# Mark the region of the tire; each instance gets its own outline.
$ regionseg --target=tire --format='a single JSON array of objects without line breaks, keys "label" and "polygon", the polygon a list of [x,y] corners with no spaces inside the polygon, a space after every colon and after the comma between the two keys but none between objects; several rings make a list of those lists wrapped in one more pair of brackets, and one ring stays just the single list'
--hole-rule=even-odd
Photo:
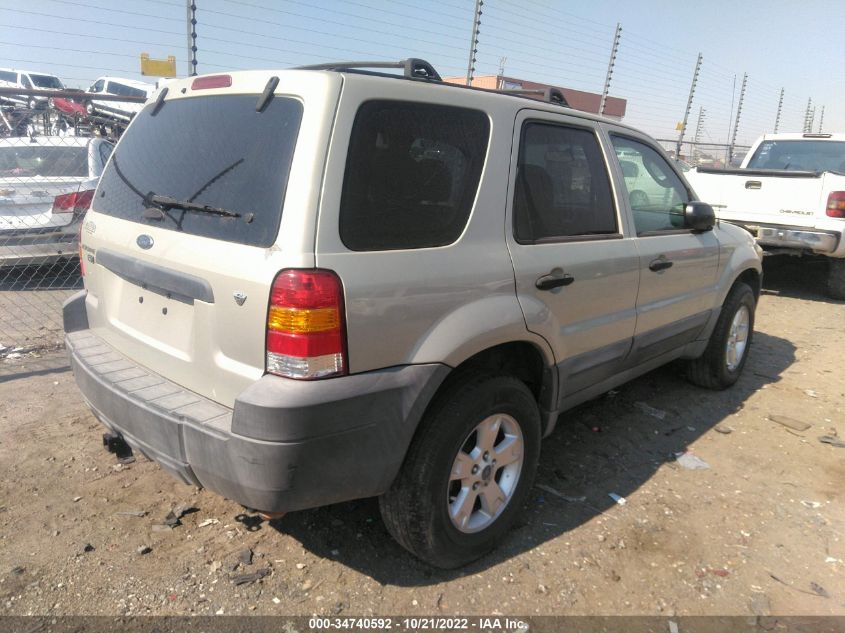
[{"label": "tire", "polygon": [[[721,390],[732,386],[738,379],[747,360],[752,341],[756,302],[753,292],[749,286],[741,282],[737,282],[730,291],[722,307],[721,312],[704,353],[689,363],[688,378],[692,383],[708,389]],[[739,353],[735,356],[729,353],[729,344],[732,340],[735,321],[742,310],[746,310],[745,333],[745,342],[740,352],[738,344],[733,347]],[[740,324],[736,331],[741,337],[743,328]]]},{"label": "tire", "polygon": [[[524,383],[510,376],[482,375],[456,380],[437,397],[425,415],[406,456],[402,469],[391,487],[379,500],[382,517],[389,532],[401,545],[421,560],[439,568],[454,568],[467,564],[493,549],[505,535],[522,508],[533,483],[539,457],[541,432],[539,410],[534,397]],[[518,447],[519,433],[522,441],[521,451],[496,453],[507,446]],[[506,498],[504,505],[495,510],[490,504],[494,497]],[[482,446],[494,446],[485,460]],[[469,520],[452,519],[452,512]],[[477,433],[476,428],[488,430],[486,434]],[[462,477],[451,477],[459,469]],[[464,453],[459,466],[458,452]],[[484,442],[483,437],[492,438],[492,442]],[[502,460],[512,460],[503,467]],[[462,507],[470,512],[456,512]]]},{"label": "tire", "polygon": [[837,300],[845,300],[845,259],[836,259],[830,258],[829,265],[827,283],[827,293],[830,298]]}]

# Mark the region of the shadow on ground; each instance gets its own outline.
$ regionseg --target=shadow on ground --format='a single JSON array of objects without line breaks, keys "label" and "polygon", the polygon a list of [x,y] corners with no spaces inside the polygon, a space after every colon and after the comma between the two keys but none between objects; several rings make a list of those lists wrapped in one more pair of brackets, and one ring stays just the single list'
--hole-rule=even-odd
[{"label": "shadow on ground", "polygon": [[[368,499],[290,514],[270,522],[269,526],[293,537],[315,555],[336,560],[382,584],[405,586],[429,585],[477,573],[545,543],[585,523],[614,506],[609,493],[628,496],[649,480],[662,465],[675,461],[675,455],[685,451],[692,442],[742,408],[749,397],[765,385],[779,381],[782,373],[795,360],[795,348],[791,342],[758,331],[743,376],[734,387],[721,393],[698,388],[685,381],[683,363],[670,364],[562,415],[555,432],[544,443],[536,482],[572,497],[586,496],[585,502],[567,502],[535,486],[524,511],[507,540],[494,552],[463,569],[451,571],[436,570],[414,559],[392,540],[380,520],[377,499]],[[644,403],[667,412],[662,420],[640,409],[636,403]],[[250,517],[252,531],[269,525]]]},{"label": "shadow on ground", "polygon": [[836,304],[845,304],[845,302],[832,299],[827,296],[827,289],[828,259],[823,257],[797,257],[785,255],[777,255],[764,258],[764,274],[763,281],[764,293],[792,298]]}]

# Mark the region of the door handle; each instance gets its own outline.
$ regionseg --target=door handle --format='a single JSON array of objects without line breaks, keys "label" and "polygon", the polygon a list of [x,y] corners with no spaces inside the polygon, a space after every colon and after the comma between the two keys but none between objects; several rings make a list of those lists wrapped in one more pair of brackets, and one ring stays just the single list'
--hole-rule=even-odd
[{"label": "door handle", "polygon": [[658,272],[672,267],[674,262],[668,261],[665,257],[661,256],[661,257],[651,261],[649,265],[649,269],[655,272]]},{"label": "door handle", "polygon": [[560,287],[567,286],[574,282],[575,278],[571,275],[566,273],[560,274],[561,273],[556,274],[552,273],[541,277],[536,280],[535,285],[539,290],[551,290]]}]

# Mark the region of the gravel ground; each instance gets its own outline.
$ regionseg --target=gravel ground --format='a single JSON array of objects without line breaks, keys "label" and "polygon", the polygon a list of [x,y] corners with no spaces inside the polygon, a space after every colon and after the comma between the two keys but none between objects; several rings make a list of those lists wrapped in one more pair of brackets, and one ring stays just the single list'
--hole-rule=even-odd
[{"label": "gravel ground", "polygon": [[[425,567],[393,542],[381,524],[376,501],[365,500],[297,513],[267,523],[231,501],[180,484],[145,459],[122,465],[101,447],[102,428],[87,411],[61,355],[0,360],[0,460],[5,470],[0,485],[0,613],[13,615],[236,614],[399,614],[532,615],[536,614],[765,615],[845,614],[845,459],[845,449],[819,442],[819,436],[845,434],[845,385],[842,380],[843,306],[822,297],[816,266],[787,263],[767,271],[766,290],[760,302],[753,349],[743,377],[733,389],[718,393],[697,389],[683,380],[680,364],[662,368],[566,414],[544,446],[537,484],[520,520],[501,549],[463,570],[444,572]],[[691,471],[682,465],[693,455],[710,467]],[[169,511],[184,509],[175,528],[164,525]],[[802,431],[771,420],[771,415],[794,426],[811,425]],[[625,498],[624,505],[610,499],[610,492]]]}]

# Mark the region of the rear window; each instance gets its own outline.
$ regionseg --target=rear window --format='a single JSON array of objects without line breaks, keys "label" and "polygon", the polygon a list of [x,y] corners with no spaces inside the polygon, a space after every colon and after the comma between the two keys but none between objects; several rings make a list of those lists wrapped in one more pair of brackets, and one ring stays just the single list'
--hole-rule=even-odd
[{"label": "rear window", "polygon": [[483,112],[455,107],[396,101],[371,101],[362,105],[356,116],[350,141],[341,201],[339,229],[342,241],[350,250],[361,251],[407,249],[442,246],[456,241],[466,225],[477,191],[489,137],[489,120]]},{"label": "rear window", "polygon": [[40,146],[36,144],[18,147],[12,146],[0,147],[0,177],[88,177],[87,151],[85,146],[71,147]]},{"label": "rear window", "polygon": [[762,142],[746,167],[753,169],[776,169],[794,171],[834,171],[845,172],[845,142],[829,141],[794,140],[775,140]]},{"label": "rear window", "polygon": [[[154,104],[147,105],[135,118],[121,139],[102,178],[94,206],[96,211],[139,223],[237,243],[263,247],[273,244],[277,236],[291,163],[303,111],[302,103],[292,98],[275,97],[261,114],[255,111],[257,95],[222,95],[166,101],[156,115],[152,116]],[[143,216],[152,194],[239,213],[243,217],[233,218],[171,208],[162,220]]]}]

